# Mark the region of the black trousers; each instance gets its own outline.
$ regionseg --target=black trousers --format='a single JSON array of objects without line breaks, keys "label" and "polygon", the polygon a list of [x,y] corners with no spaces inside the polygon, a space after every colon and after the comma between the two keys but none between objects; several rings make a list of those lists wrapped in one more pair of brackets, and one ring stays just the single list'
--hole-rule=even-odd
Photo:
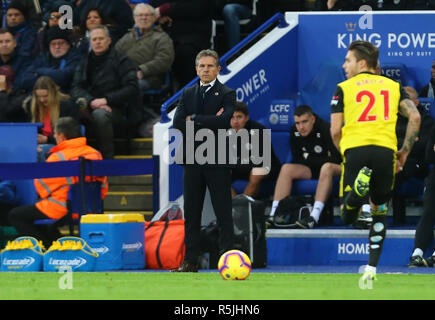
[{"label": "black trousers", "polygon": [[15,207],[17,206],[9,204],[8,203],[0,202],[0,226],[10,226],[9,218],[8,215],[11,210]]},{"label": "black trousers", "polygon": [[53,241],[60,237],[60,233],[57,228],[52,227],[47,225],[35,225],[34,222],[35,220],[46,219],[50,218],[40,211],[33,204],[28,206],[23,206],[17,207],[13,209],[9,212],[9,220],[12,226],[16,228],[18,232],[21,236],[30,236],[42,241],[46,249],[50,247]]},{"label": "black trousers", "polygon": [[217,223],[219,231],[219,253],[221,254],[229,250],[233,249],[234,239],[234,229],[232,215],[231,176],[230,168],[208,168],[193,165],[195,166],[185,166],[183,179],[184,195],[185,236],[186,253],[184,260],[192,264],[197,264],[201,246],[200,239],[201,223],[201,219],[206,189],[208,187],[211,198],[212,205],[217,219]]},{"label": "black trousers", "polygon": [[428,246],[431,242],[433,238],[433,231],[435,220],[435,210],[434,212],[435,204],[435,168],[431,169],[429,176],[426,179],[426,186],[425,191],[423,197],[423,212],[416,229],[414,245],[414,249],[419,248],[424,251]]}]

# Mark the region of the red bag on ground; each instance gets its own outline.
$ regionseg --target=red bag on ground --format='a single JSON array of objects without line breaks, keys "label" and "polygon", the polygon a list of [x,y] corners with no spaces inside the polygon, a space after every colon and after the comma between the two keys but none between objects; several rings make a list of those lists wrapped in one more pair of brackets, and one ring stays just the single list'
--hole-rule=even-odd
[{"label": "red bag on ground", "polygon": [[146,222],[145,225],[145,240],[146,268],[151,269],[177,269],[184,260],[185,251],[184,236],[185,232],[184,219],[176,219],[178,220]]}]

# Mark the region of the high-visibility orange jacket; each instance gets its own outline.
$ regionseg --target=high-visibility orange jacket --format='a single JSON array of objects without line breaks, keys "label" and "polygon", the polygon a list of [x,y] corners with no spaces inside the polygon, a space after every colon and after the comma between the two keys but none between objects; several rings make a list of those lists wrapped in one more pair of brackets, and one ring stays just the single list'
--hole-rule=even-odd
[{"label": "high-visibility orange jacket", "polygon": [[[35,187],[40,199],[35,205],[39,210],[50,218],[54,219],[58,219],[64,216],[67,212],[67,201],[69,186],[72,184],[78,183],[78,177],[59,177],[55,178],[47,178],[35,179],[34,182]],[[80,156],[92,160],[102,160],[101,153],[90,146],[86,145],[86,138],[80,137],[63,141],[51,149],[52,154],[47,158],[46,162],[53,162],[73,160],[78,160]],[[94,177],[102,183],[101,190],[102,200],[104,198],[108,190],[108,186],[107,177]]]}]

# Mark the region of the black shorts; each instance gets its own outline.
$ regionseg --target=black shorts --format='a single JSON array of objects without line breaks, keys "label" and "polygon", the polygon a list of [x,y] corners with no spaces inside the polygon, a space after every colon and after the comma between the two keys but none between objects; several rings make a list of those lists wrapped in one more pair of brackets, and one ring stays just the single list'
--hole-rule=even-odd
[{"label": "black shorts", "polygon": [[392,190],[394,186],[396,159],[396,154],[392,149],[371,145],[367,146],[357,147],[346,150],[343,158],[342,169],[342,173],[340,183],[340,199],[343,199],[344,197],[352,188],[359,171],[362,167],[366,166],[372,170],[369,195],[372,202],[377,205],[380,205],[389,201],[391,197]]}]

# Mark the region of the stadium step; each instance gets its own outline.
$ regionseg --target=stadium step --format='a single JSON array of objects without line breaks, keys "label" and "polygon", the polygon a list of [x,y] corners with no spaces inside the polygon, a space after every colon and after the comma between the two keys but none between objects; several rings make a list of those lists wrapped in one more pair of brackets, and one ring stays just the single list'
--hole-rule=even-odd
[{"label": "stadium step", "polygon": [[[115,154],[125,154],[128,152],[132,155],[152,155],[152,138],[134,138],[128,142],[124,139],[114,139]],[[130,143],[130,150],[126,150],[128,149],[128,143]]]},{"label": "stadium step", "polygon": [[[146,220],[150,220],[153,212],[153,194],[152,175],[139,175],[137,176],[118,176],[108,177],[109,185],[109,190],[104,201],[104,209],[105,213],[139,213],[144,214]],[[126,140],[122,139],[114,139],[116,154],[113,159],[147,159],[152,158],[152,138],[135,138],[130,141],[130,154],[120,153],[127,150],[126,144]]]},{"label": "stadium step", "polygon": [[116,192],[125,191],[152,191],[152,175],[142,175],[138,176],[118,176],[108,177],[109,187],[110,191],[118,191]]},{"label": "stadium step", "polygon": [[127,210],[119,211],[110,211],[106,210],[105,209],[104,214],[140,214],[144,216],[145,221],[150,221],[152,217],[153,213],[152,211],[138,211],[130,210],[132,211]]},{"label": "stadium step", "polygon": [[104,210],[115,211],[121,210],[136,211],[152,211],[153,207],[153,193],[149,191],[109,191],[106,196],[104,200]]}]

